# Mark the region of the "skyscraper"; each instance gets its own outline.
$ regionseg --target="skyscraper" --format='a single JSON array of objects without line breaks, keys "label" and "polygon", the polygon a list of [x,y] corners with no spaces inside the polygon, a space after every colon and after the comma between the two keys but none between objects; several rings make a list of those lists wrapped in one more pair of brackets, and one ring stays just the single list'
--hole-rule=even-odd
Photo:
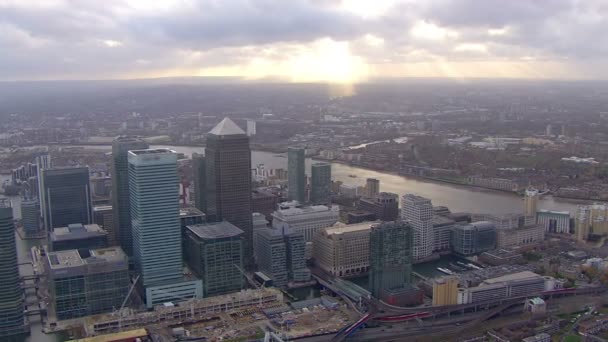
[{"label": "skyscraper", "polygon": [[366,183],[366,194],[365,192],[366,197],[371,198],[375,198],[380,192],[380,181],[377,179],[371,178],[367,178]]},{"label": "skyscraper", "polygon": [[92,223],[92,212],[91,197],[89,181],[89,171],[88,167],[72,167],[70,168],[65,168],[43,169],[42,180],[42,190],[41,199],[43,203],[43,217],[45,229],[47,233],[51,232],[54,227],[63,227],[73,223],[77,223],[88,224]]},{"label": "skyscraper", "polygon": [[37,155],[35,159],[35,163],[37,167],[37,173],[36,182],[37,190],[32,192],[32,194],[36,192],[39,199],[39,210],[41,216],[44,209],[44,204],[42,200],[42,195],[43,191],[42,186],[42,175],[44,169],[48,169],[52,167],[51,158],[50,153],[42,153]]},{"label": "skyscraper", "polygon": [[119,136],[112,142],[112,202],[114,235],[111,239],[119,242],[124,252],[129,256],[133,256],[132,241],[131,215],[130,210],[128,168],[128,150],[140,150],[148,148],[148,144],[144,141],[137,137],[127,136]]},{"label": "skyscraper", "polygon": [[306,199],[305,196],[306,179],[305,170],[305,149],[294,147],[288,147],[288,199],[291,201],[295,200],[304,203]]},{"label": "skyscraper", "polygon": [[194,195],[195,203],[195,207],[201,211],[206,213],[206,193],[205,189],[206,185],[206,172],[205,155],[197,153],[192,153],[193,166]]},{"label": "skyscraper", "polygon": [[310,201],[314,204],[331,204],[331,164],[327,163],[314,163],[311,168],[311,188]]},{"label": "skyscraper", "polygon": [[130,196],[133,242],[133,257],[136,271],[140,274],[140,283],[146,290],[146,302],[148,307],[167,301],[179,301],[194,297],[202,297],[202,283],[198,282],[185,282],[182,273],[182,235],[179,214],[179,180],[177,170],[177,154],[173,151],[166,149],[147,149],[128,151],[128,175]]},{"label": "skyscraper", "polygon": [[206,215],[209,222],[225,220],[244,231],[245,243],[244,256],[245,262],[252,262],[252,246],[253,242],[252,229],[251,170],[251,151],[249,145],[249,139],[243,130],[236,125],[231,119],[225,118],[208,133],[205,156],[206,168]]},{"label": "skyscraper", "polygon": [[144,286],[149,284],[180,279],[182,272],[181,249],[181,229],[179,219],[179,196],[178,191],[177,156],[173,151],[165,149],[155,149],[151,150],[137,150],[129,151],[129,183],[131,207],[131,216],[133,224],[133,247],[136,269],[140,272]]},{"label": "skyscraper", "polygon": [[529,217],[533,217],[535,220],[538,209],[539,191],[535,189],[528,189],[525,191],[524,204],[524,212],[525,216]]},{"label": "skyscraper", "polygon": [[431,256],[434,246],[433,219],[433,207],[430,199],[411,194],[407,194],[402,197],[402,212],[401,219],[412,225],[414,231],[413,238],[413,254],[414,260],[419,260]]},{"label": "skyscraper", "polygon": [[22,291],[20,286],[18,265],[12,209],[9,204],[9,200],[0,200],[0,340],[5,341],[19,341],[25,334],[24,320],[23,311],[24,307]]},{"label": "skyscraper", "polygon": [[370,234],[370,265],[369,288],[373,296],[384,301],[391,302],[387,300],[411,288],[412,256],[412,228],[409,223],[401,221],[387,222],[372,226]]},{"label": "skyscraper", "polygon": [[583,242],[587,240],[590,232],[591,218],[591,208],[588,206],[578,206],[575,216],[575,231],[577,238],[578,242]]},{"label": "skyscraper", "polygon": [[21,200],[21,211],[23,230],[27,236],[34,236],[39,232],[40,228],[40,222],[39,205],[37,200]]}]

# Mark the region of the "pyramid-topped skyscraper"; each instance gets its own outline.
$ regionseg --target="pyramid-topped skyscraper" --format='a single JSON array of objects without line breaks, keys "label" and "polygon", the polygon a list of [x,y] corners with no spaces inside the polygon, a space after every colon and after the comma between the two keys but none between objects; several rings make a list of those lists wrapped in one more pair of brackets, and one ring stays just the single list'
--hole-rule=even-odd
[{"label": "pyramid-topped skyscraper", "polygon": [[218,136],[235,135],[247,135],[244,131],[229,118],[224,118],[221,122],[216,125],[209,133],[210,134]]},{"label": "pyramid-topped skyscraper", "polygon": [[208,133],[205,153],[206,183],[205,191],[206,195],[205,212],[209,221],[228,221],[245,232],[245,247],[244,260],[253,260],[252,248],[253,242],[251,195],[251,152],[249,144],[249,136],[229,118],[225,118]]}]

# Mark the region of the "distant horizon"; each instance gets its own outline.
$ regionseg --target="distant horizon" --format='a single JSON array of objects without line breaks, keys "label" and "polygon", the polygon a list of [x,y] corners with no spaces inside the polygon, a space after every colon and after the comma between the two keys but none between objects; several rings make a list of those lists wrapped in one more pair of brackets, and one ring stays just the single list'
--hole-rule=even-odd
[{"label": "distant horizon", "polygon": [[308,81],[291,81],[284,77],[278,77],[250,78],[242,76],[163,76],[161,77],[131,78],[99,78],[51,79],[28,79],[0,80],[0,84],[13,83],[51,83],[94,82],[113,82],[178,81],[201,81],[202,84],[206,81],[226,81],[246,84],[265,83],[313,85],[354,85],[371,84],[387,82],[428,81],[443,81],[455,83],[464,82],[479,82],[483,81],[535,83],[550,82],[573,83],[599,83],[608,82],[608,78],[604,79],[582,78],[530,78],[508,77],[438,77],[434,76],[422,77],[403,76],[387,77],[377,77],[355,82]]}]

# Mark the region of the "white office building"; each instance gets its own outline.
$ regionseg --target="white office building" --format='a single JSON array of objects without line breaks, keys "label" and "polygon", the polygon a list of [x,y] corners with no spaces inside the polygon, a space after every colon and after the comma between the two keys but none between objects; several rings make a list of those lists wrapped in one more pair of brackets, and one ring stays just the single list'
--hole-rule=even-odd
[{"label": "white office building", "polygon": [[551,211],[545,210],[538,210],[536,217],[537,224],[542,225],[547,233],[570,233],[570,213],[568,212]]},{"label": "white office building", "polygon": [[292,232],[303,234],[304,238],[307,243],[312,242],[315,233],[324,228],[332,226],[338,221],[339,215],[339,208],[335,206],[316,205],[310,206],[302,206],[297,202],[284,202],[279,205],[277,210],[272,213],[273,220],[272,224],[274,228],[281,228],[287,225]]},{"label": "white office building", "polygon": [[543,277],[535,273],[528,271],[524,271],[485,280],[479,286],[466,288],[460,288],[458,291],[458,304],[467,304],[488,301],[539,295],[544,291],[553,290],[562,286],[560,282],[551,277]]},{"label": "white office building", "polygon": [[407,194],[402,197],[402,207],[401,218],[412,225],[414,232],[414,241],[413,256],[414,260],[420,260],[428,257],[432,255],[435,245],[434,240],[433,217],[433,207],[430,199],[411,194]]}]

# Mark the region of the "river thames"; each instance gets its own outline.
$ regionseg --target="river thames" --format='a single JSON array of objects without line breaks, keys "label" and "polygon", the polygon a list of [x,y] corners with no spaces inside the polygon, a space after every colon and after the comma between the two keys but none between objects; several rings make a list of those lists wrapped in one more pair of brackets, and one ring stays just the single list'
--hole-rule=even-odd
[{"label": "river thames", "polygon": [[[380,180],[380,191],[396,193],[400,195],[411,193],[430,198],[434,205],[441,205],[446,206],[454,212],[491,213],[499,214],[523,212],[523,199],[517,195],[503,192],[416,179],[350,166],[338,163],[332,163],[332,179],[346,184],[361,185],[365,183],[366,178],[375,178]],[[264,164],[265,169],[287,168],[287,161],[286,154],[281,154],[258,151],[252,151],[252,168],[260,164]],[[539,205],[540,209],[575,212],[576,206],[590,202],[555,198],[548,196],[540,200]],[[49,342],[64,341],[63,337],[41,333],[41,324],[32,322],[32,335],[28,340],[34,342]],[[20,263],[29,261],[29,249],[39,242],[33,241],[22,241],[16,236]],[[189,157],[195,152],[202,153],[204,148],[198,147],[157,145],[153,148],[170,148]],[[15,218],[21,218],[19,199],[12,197]],[[108,152],[112,149],[108,146],[81,146],[85,148]],[[310,175],[310,168],[313,162],[309,157],[306,161],[307,174]],[[4,180],[7,176],[1,175],[0,180]],[[29,271],[21,269],[25,274]]]}]

